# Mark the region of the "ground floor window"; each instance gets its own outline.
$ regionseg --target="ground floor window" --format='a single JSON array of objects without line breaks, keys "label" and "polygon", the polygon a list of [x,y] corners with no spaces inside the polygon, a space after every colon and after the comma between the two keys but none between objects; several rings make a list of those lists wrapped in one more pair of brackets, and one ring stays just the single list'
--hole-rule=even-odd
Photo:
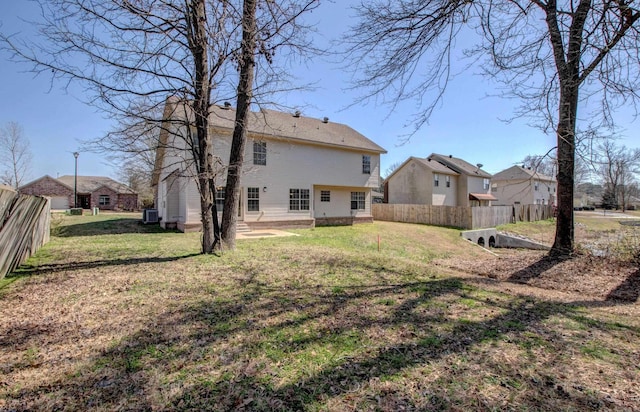
[{"label": "ground floor window", "polygon": [[309,189],[290,189],[290,200],[289,209],[290,211],[309,210]]},{"label": "ground floor window", "polygon": [[255,187],[251,187],[247,188],[247,210],[251,212],[252,211],[258,211],[260,210],[259,205],[259,188]]},{"label": "ground floor window", "polygon": [[223,211],[225,199],[226,197],[225,193],[226,191],[225,187],[219,187],[217,188],[216,189],[215,200],[217,212],[219,212]]},{"label": "ground floor window", "polygon": [[330,191],[328,190],[323,190],[321,191],[320,200],[322,202],[330,202]]},{"label": "ground floor window", "polygon": [[365,208],[365,192],[351,192],[351,210],[364,210]]},{"label": "ground floor window", "polygon": [[100,195],[99,198],[99,205],[102,206],[106,206],[110,205],[110,196],[108,195]]}]

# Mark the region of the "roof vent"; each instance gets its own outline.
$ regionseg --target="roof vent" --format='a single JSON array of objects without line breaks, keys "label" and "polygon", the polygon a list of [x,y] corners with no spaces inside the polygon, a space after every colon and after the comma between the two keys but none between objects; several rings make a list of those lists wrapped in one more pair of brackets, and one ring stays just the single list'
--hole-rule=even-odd
[{"label": "roof vent", "polygon": [[452,155],[447,156],[450,158],[452,158]]},{"label": "roof vent", "polygon": [[224,103],[224,109],[229,110],[231,107],[231,103],[227,101],[225,102]]},{"label": "roof vent", "polygon": [[298,110],[297,109],[293,115],[293,117],[299,118],[301,114],[302,113]]},{"label": "roof vent", "polygon": [[483,164],[479,163],[477,164],[476,165],[478,169],[479,169],[483,167]]},{"label": "roof vent", "polygon": [[323,119],[323,123],[328,123],[329,119],[328,117],[324,117]]}]

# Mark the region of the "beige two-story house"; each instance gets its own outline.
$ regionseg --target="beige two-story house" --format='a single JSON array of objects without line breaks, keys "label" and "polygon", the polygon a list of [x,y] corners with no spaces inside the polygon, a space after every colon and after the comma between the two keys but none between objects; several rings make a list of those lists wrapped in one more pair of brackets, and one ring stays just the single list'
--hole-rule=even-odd
[{"label": "beige two-story house", "polygon": [[432,153],[427,159],[434,160],[459,173],[458,186],[457,185],[458,206],[491,206],[491,202],[497,200],[491,193],[491,183],[492,175],[481,169],[483,164],[472,164],[462,159],[451,156]]},{"label": "beige two-story house", "polygon": [[557,183],[555,178],[538,173],[533,169],[522,166],[512,166],[494,175],[492,181],[492,194],[498,199],[496,203],[498,205],[529,204],[550,205],[557,206]]},{"label": "beige two-story house", "polygon": [[426,158],[411,157],[386,178],[385,185],[387,203],[398,204],[421,204],[437,206],[491,206],[491,201],[496,200],[491,194],[491,175],[481,169],[482,164],[474,166],[464,160],[450,156],[433,154]]},{"label": "beige two-story house", "polygon": [[[293,114],[270,110],[263,110],[249,114],[248,134],[242,171],[238,221],[252,229],[280,227],[312,227],[316,225],[347,224],[372,221],[371,209],[372,189],[379,187],[380,155],[386,153],[384,149],[347,125],[331,122],[328,118],[318,119],[301,116],[298,111]],[[153,181],[156,191],[156,207],[163,227],[176,227],[182,231],[199,230],[201,226],[199,192],[192,168],[191,156],[185,145],[186,130],[179,130],[179,123],[166,122],[167,126],[162,130]],[[213,155],[218,159],[216,204],[220,214],[225,202],[226,167],[228,163],[235,116],[235,110],[228,104],[212,107],[209,120],[210,130],[213,135]],[[174,99],[168,99],[165,111],[166,120],[185,115],[185,105]]]},{"label": "beige two-story house", "polygon": [[440,206],[458,206],[458,183],[459,173],[435,161],[423,158],[410,157],[385,179],[385,194],[388,203],[397,204],[420,204]]}]

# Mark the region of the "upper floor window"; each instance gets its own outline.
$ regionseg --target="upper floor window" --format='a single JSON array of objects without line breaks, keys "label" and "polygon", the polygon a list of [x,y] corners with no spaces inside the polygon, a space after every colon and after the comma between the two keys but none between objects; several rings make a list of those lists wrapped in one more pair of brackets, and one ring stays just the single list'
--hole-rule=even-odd
[{"label": "upper floor window", "polygon": [[362,173],[365,174],[370,174],[371,172],[371,156],[369,155],[363,155],[362,158]]},{"label": "upper floor window", "polygon": [[267,153],[266,142],[258,141],[253,141],[253,165],[266,165],[267,157]]},{"label": "upper floor window", "polygon": [[217,189],[216,187],[215,200],[217,212],[219,212],[223,211],[225,198],[225,194],[226,190],[225,187],[218,187]]},{"label": "upper floor window", "polygon": [[446,184],[447,189],[449,186],[450,188],[450,176],[447,175],[445,178]]},{"label": "upper floor window", "polygon": [[309,210],[309,189],[290,189],[290,200],[289,209],[290,211]]},{"label": "upper floor window", "polygon": [[351,210],[364,210],[365,208],[365,192],[351,192]]},{"label": "upper floor window", "polygon": [[438,187],[439,185],[439,174],[435,173],[434,174],[434,187]]},{"label": "upper floor window", "polygon": [[534,184],[534,190],[537,191],[539,190],[539,184],[540,183],[536,182]]},{"label": "upper floor window", "polygon": [[484,180],[483,178],[483,188],[484,190],[488,190],[490,187],[490,179],[485,178]]},{"label": "upper floor window", "polygon": [[257,187],[251,187],[247,188],[247,210],[251,212],[252,211],[258,211],[260,210],[259,203],[259,188]]}]

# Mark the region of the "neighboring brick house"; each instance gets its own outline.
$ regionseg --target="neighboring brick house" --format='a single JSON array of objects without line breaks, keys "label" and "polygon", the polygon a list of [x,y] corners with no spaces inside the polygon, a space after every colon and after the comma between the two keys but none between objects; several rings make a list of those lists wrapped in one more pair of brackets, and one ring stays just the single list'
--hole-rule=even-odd
[{"label": "neighboring brick house", "polygon": [[[77,176],[77,206],[86,209],[95,207],[105,210],[134,210],[138,208],[138,194],[127,186],[107,177],[95,176]],[[62,176],[56,179],[46,175],[19,188],[19,193],[51,197],[51,209],[67,209],[75,206],[74,197],[74,175]]]}]

